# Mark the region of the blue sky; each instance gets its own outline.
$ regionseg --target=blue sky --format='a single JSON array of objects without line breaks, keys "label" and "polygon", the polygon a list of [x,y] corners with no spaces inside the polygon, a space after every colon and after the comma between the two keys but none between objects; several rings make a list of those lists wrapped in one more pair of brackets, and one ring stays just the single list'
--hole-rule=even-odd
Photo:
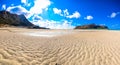
[{"label": "blue sky", "polygon": [[60,1],[56,0],[0,0],[0,10],[6,10],[12,12],[10,13],[15,13],[19,15],[22,14],[24,14],[27,18],[28,20],[34,24],[38,25],[42,27],[45,27],[53,29],[71,29],[75,27],[75,26],[87,24],[93,23],[101,25],[105,25],[109,27],[111,29],[120,29],[120,0],[58,0]]}]

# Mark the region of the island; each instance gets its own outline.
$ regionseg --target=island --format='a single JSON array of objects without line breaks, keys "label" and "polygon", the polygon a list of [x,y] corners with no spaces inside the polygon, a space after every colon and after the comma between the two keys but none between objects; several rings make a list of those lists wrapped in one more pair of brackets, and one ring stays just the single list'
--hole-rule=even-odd
[{"label": "island", "polygon": [[97,25],[93,23],[94,24],[90,24],[79,26],[77,26],[73,29],[110,29],[106,26],[102,25]]}]

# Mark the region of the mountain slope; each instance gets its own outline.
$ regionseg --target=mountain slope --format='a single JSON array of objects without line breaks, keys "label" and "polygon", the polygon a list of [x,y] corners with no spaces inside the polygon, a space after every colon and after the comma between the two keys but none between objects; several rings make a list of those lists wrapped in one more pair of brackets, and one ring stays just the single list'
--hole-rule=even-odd
[{"label": "mountain slope", "polygon": [[26,16],[22,15],[12,14],[7,11],[0,11],[0,24],[7,24],[13,26],[33,26],[33,24],[28,21],[25,17]]},{"label": "mountain slope", "polygon": [[48,29],[46,28],[37,26],[28,21],[24,15],[11,14],[10,12],[6,11],[0,11],[0,27],[2,27],[3,25],[3,27],[7,25],[7,26],[11,26],[24,27],[30,28],[43,29]]}]

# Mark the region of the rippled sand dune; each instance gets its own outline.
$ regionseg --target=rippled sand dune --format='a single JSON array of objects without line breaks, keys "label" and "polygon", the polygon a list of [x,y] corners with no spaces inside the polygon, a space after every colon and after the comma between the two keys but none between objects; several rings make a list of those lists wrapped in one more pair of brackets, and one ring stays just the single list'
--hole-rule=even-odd
[{"label": "rippled sand dune", "polygon": [[116,31],[100,30],[60,30],[43,30],[25,29],[8,28],[6,29],[0,29],[0,65],[120,65],[120,31]]}]

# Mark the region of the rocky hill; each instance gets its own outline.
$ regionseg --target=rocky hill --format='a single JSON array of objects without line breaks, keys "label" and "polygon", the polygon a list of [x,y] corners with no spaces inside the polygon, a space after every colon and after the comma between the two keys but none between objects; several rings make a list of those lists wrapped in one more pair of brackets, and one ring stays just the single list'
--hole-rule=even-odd
[{"label": "rocky hill", "polygon": [[106,26],[93,24],[88,24],[88,25],[76,26],[75,29],[108,29],[108,27]]},{"label": "rocky hill", "polygon": [[11,14],[10,12],[6,11],[0,11],[0,27],[9,26],[23,27],[31,28],[42,29],[48,29],[46,28],[37,26],[28,21],[24,15]]}]

